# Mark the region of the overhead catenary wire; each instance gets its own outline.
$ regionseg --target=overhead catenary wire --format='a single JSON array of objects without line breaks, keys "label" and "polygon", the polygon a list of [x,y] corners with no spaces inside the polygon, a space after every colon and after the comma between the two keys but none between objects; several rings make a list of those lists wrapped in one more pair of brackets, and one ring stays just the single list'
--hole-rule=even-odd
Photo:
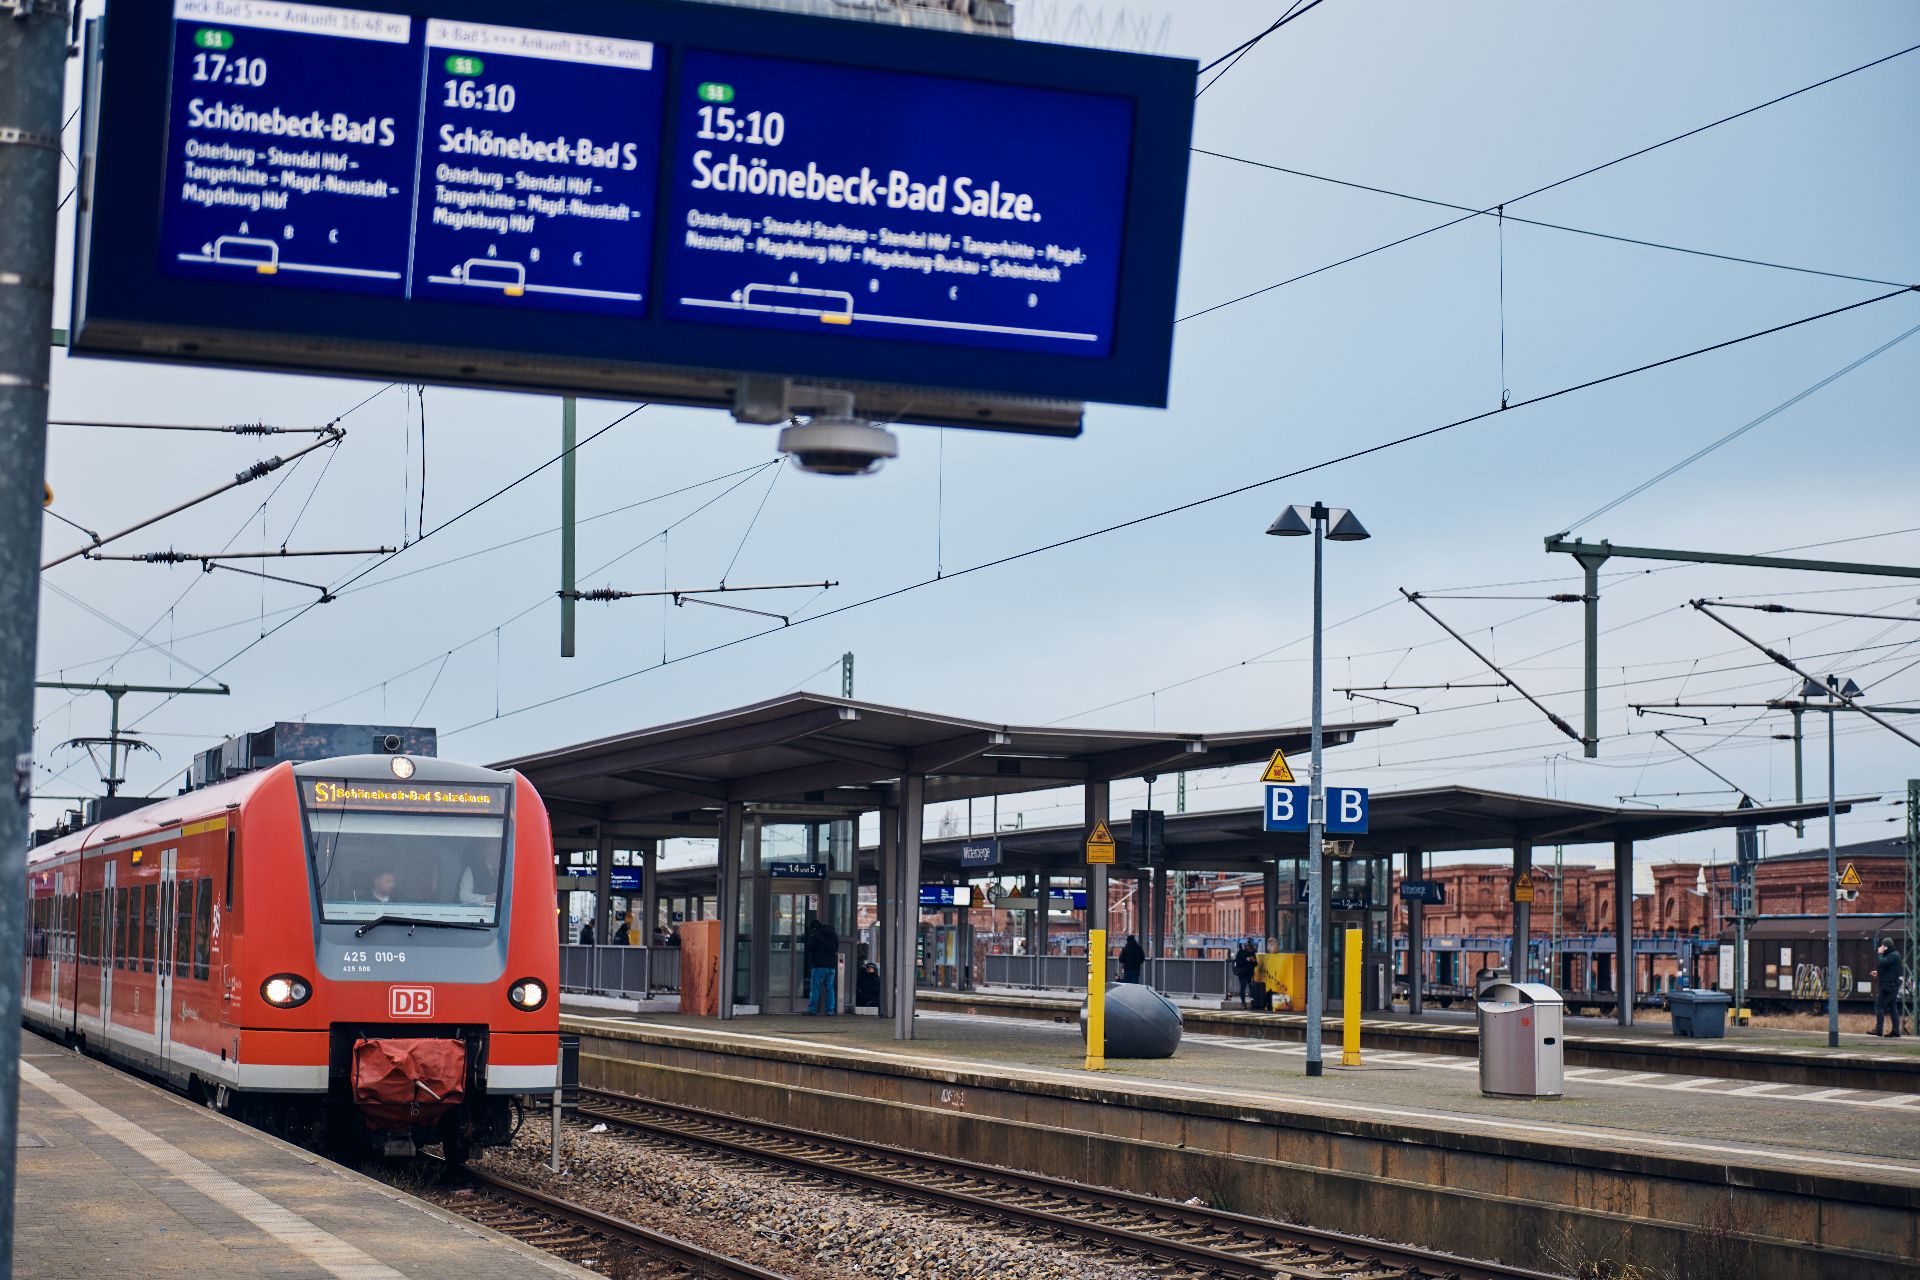
[{"label": "overhead catenary wire", "polygon": [[[1294,167],[1197,146],[1190,149],[1195,154],[1330,185],[1377,194],[1435,207],[1537,228],[1696,257],[1844,281],[1890,287],[1911,286],[1914,282],[1843,272],[1714,251],[1522,216],[1509,211],[1505,203],[1484,209],[1368,183],[1339,178]],[[1467,219],[1442,224],[1451,227]]]},{"label": "overhead catenary wire", "polygon": [[[1723,350],[1877,304],[1910,292],[1895,290],[1550,391],[1513,403],[1507,410],[1493,409],[1413,432],[1242,485],[971,565],[940,577],[917,580],[795,621],[794,626],[815,622],[894,599],[938,583],[994,569],[1259,490],[1284,481],[1435,436],[1474,423]],[[516,715],[605,688],[649,671],[745,643],[763,632],[728,640],[613,677],[504,712],[500,718]],[[448,733],[464,732],[488,721],[476,721]]]},{"label": "overhead catenary wire", "polygon": [[1568,525],[1559,536],[1564,536],[1639,496],[1707,456],[1798,404],[1920,332],[1920,325],[1915,325],[1810,385],[1759,415],[1697,450]]},{"label": "overhead catenary wire", "polygon": [[1450,220],[1398,238],[1179,317],[1181,324],[1375,255],[1533,197],[1732,122],[1920,50],[1919,43],[1862,64],[1675,135],[1583,169],[1523,193],[1494,202]]}]

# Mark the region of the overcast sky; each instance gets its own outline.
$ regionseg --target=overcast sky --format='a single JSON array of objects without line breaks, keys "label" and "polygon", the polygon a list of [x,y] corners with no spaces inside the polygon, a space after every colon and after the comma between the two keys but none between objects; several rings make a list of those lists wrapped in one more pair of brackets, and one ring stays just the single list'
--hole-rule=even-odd
[{"label": "overcast sky", "polygon": [[[1580,607],[1540,598],[1580,587],[1573,564],[1542,552],[1542,536],[1565,530],[1627,544],[1751,553],[1834,543],[1808,555],[1920,565],[1920,338],[1903,342],[1590,524],[1573,522],[1919,325],[1917,293],[1533,406],[1532,397],[1888,292],[1884,287],[1480,218],[1180,324],[1170,409],[1091,408],[1077,441],[904,427],[901,458],[866,480],[825,479],[774,465],[774,433],[709,411],[646,408],[585,446],[579,462],[582,584],[636,588],[833,579],[832,591],[782,596],[797,624],[700,657],[696,651],[762,631],[763,619],[651,601],[580,606],[579,657],[558,657],[558,467],[440,532],[440,524],[557,452],[560,404],[550,398],[54,358],[55,417],[300,426],[344,416],[345,444],[130,538],[118,550],[397,545],[419,536],[423,463],[426,541],[277,632],[315,592],[187,567],[71,562],[45,575],[41,678],[186,683],[212,672],[232,697],[129,697],[126,717],[158,751],[131,760],[129,791],[169,795],[194,752],[228,735],[290,718],[437,725],[443,756],[482,762],[809,689],[839,692],[838,655],[855,652],[859,698],[998,722],[1215,731],[1307,722],[1311,546],[1261,535],[1282,504],[1318,500],[1354,508],[1374,538],[1327,549],[1328,687],[1487,682],[1486,670],[1395,591],[1412,589],[1560,715],[1579,723]],[[1400,3],[1329,0],[1260,45],[1200,100],[1196,147],[1444,201],[1486,207],[1920,42],[1913,3]],[[1794,799],[1787,716],[1735,709],[1697,711],[1711,723],[1633,714],[1629,702],[1752,701],[1791,693],[1792,678],[1686,604],[1697,595],[1886,614],[1887,620],[1729,612],[1748,633],[1862,684],[1876,703],[1920,705],[1920,622],[1920,581],[1612,562],[1603,581],[1602,753],[1591,762],[1516,694],[1487,688],[1384,692],[1420,711],[1328,695],[1328,719],[1403,717],[1329,757],[1329,779],[1384,790],[1451,783],[1608,802],[1732,804],[1734,793],[1653,733],[1661,728],[1762,802]],[[1509,206],[1513,216],[1897,284],[1920,280],[1919,52]],[[1196,154],[1180,277],[1183,316],[1447,220],[1447,210]],[[117,529],[300,441],[54,427],[48,460],[56,511],[92,529]],[[1058,37],[1074,13],[1140,16],[1157,51],[1209,61],[1278,16],[1276,0],[1101,6],[1028,2]],[[1837,733],[1840,792],[1885,797],[1841,820],[1841,841],[1889,838],[1920,750],[1855,715]],[[1498,407],[1504,384],[1517,408],[1427,439],[810,623],[823,611]],[[38,703],[39,824],[99,785],[88,759],[62,742],[106,732],[106,698],[43,691]],[[1193,775],[1189,809],[1255,803],[1255,769]],[[1005,801],[1032,826],[1078,818],[1077,792]],[[1648,858],[1729,856],[1730,833],[1650,845]],[[1808,792],[1825,797],[1825,727],[1809,720]],[[350,558],[273,569],[332,582],[368,563]],[[633,406],[582,402],[583,437]],[[47,550],[75,548],[81,535],[49,519]],[[1117,787],[1116,812],[1136,806],[1139,787]]]}]

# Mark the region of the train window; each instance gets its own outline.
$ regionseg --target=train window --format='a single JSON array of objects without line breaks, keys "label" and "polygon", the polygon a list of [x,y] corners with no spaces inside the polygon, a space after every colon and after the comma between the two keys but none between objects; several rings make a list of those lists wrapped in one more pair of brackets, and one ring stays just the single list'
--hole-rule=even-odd
[{"label": "train window", "polygon": [[213,914],[213,882],[211,878],[202,878],[199,882],[199,892],[197,897],[192,957],[192,977],[197,980],[206,980],[210,975],[210,954]]},{"label": "train window", "polygon": [[192,933],[194,920],[196,883],[190,879],[178,883],[176,890],[176,908],[173,953],[173,972],[178,977],[188,977],[191,971],[193,943]]},{"label": "train window", "polygon": [[141,970],[150,974],[155,971],[156,947],[159,913],[158,886],[149,882],[140,889],[142,918],[140,954],[142,959]]},{"label": "train window", "polygon": [[505,847],[506,788],[475,785],[463,792],[485,800],[477,812],[329,808],[315,812],[312,784],[303,784],[303,801],[309,806],[310,855],[324,919],[331,922],[366,921],[388,913],[431,922],[494,924],[497,920]]},{"label": "train window", "polygon": [[128,967],[128,958],[133,952],[132,926],[133,912],[129,902],[130,895],[135,891],[125,887],[115,890],[118,898],[117,937],[118,941],[116,961],[116,967],[123,969]]},{"label": "train window", "polygon": [[93,961],[97,955],[98,929],[100,896],[98,891],[87,891],[83,897],[81,950],[83,959],[89,962]]}]

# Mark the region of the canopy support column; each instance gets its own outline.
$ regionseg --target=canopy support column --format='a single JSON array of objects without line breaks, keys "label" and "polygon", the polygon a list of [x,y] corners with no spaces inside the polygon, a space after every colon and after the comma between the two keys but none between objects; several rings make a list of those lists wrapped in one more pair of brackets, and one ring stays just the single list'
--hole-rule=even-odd
[{"label": "canopy support column", "polygon": [[1527,838],[1517,838],[1513,845],[1513,885],[1516,891],[1510,893],[1512,913],[1512,944],[1509,962],[1510,981],[1525,982],[1530,980],[1530,903],[1519,901],[1517,889],[1523,879],[1531,886],[1532,842]]},{"label": "canopy support column", "polygon": [[915,959],[919,918],[918,889],[921,878],[921,857],[925,783],[925,777],[912,774],[900,780],[900,825],[896,875],[897,905],[895,929],[894,1006],[894,1039],[912,1040],[916,990]]},{"label": "canopy support column", "polygon": [[1633,872],[1634,848],[1632,840],[1617,840],[1614,844],[1614,863],[1617,953],[1615,986],[1618,998],[1617,1015],[1618,1026],[1633,1026],[1634,994],[1637,977],[1635,967],[1633,941]]},{"label": "canopy support column", "polygon": [[739,801],[728,801],[723,805],[719,822],[717,855],[718,861],[717,911],[721,926],[721,945],[718,960],[718,1017],[730,1021],[735,1015],[737,956],[740,933],[740,904],[741,868],[745,806]]},{"label": "canopy support column", "polygon": [[901,909],[899,892],[897,859],[900,813],[897,807],[887,806],[879,810],[879,822],[874,961],[880,973],[880,1016],[892,1018],[895,1010],[894,977],[901,961],[894,955],[897,947],[897,917]]},{"label": "canopy support column", "polygon": [[[1409,1015],[1419,1016],[1423,1011],[1424,949],[1424,903],[1419,900],[1408,901],[1408,985]],[[1424,853],[1416,848],[1409,848],[1405,854],[1405,880],[1424,880]]]}]

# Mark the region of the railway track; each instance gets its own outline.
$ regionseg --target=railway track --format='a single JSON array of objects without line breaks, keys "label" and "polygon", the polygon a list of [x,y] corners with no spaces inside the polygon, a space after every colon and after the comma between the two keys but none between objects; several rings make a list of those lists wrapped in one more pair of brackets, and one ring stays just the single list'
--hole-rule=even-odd
[{"label": "railway track", "polygon": [[457,1205],[457,1211],[478,1223],[577,1264],[591,1264],[604,1273],[619,1267],[618,1274],[651,1280],[790,1280],[782,1273],[716,1253],[707,1247],[561,1199],[474,1166],[460,1171],[476,1193],[471,1201]]},{"label": "railway track", "polygon": [[579,1118],[765,1167],[769,1166],[1080,1241],[1127,1256],[1168,1276],[1285,1277],[1295,1280],[1552,1280],[1544,1273],[1486,1263],[1193,1205],[848,1139],[836,1138],[605,1091],[582,1089]]}]

